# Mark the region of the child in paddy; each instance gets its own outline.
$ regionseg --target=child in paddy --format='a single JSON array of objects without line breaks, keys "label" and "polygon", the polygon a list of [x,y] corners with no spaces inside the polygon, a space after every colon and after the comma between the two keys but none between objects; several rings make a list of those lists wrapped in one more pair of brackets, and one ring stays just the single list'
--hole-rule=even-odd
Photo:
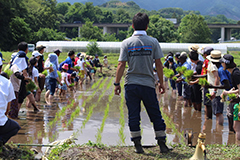
[{"label": "child in paddy", "polygon": [[[40,91],[40,88],[38,82],[39,73],[37,69],[37,68],[34,67],[37,66],[38,62],[38,60],[36,58],[32,57],[31,57],[29,61],[30,63],[30,67],[29,65],[28,72],[29,76],[35,84],[37,87],[38,88],[37,91]],[[26,106],[30,108],[31,107],[31,103],[30,103],[29,99],[27,99]],[[36,95],[36,90],[35,91],[34,89],[33,94]]]},{"label": "child in paddy", "polygon": [[69,66],[68,68],[68,64],[65,63],[62,67],[62,70],[61,77],[62,75],[61,79],[61,83],[64,85],[61,86],[60,84],[59,87],[60,91],[59,96],[65,96],[67,89],[68,88],[70,84],[68,78],[68,73],[67,73]]},{"label": "child in paddy", "polygon": [[48,82],[49,88],[46,89],[50,89],[45,93],[45,100],[48,101],[46,100],[51,100],[53,99],[53,95],[54,95],[57,83],[57,80],[62,87],[62,84],[60,80],[59,79],[57,72],[57,55],[53,53],[52,53],[48,55],[50,62],[50,66],[52,66],[53,70],[52,72],[48,71],[49,73],[49,80]]}]

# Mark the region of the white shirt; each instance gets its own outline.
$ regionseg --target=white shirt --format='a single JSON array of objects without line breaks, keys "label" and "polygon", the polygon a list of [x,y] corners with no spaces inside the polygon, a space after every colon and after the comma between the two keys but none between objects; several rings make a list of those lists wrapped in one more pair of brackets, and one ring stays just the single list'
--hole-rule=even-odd
[{"label": "white shirt", "polygon": [[109,59],[105,58],[104,57],[103,62],[106,66],[108,64],[108,60]]},{"label": "white shirt", "polygon": [[35,82],[34,79],[35,77],[39,77],[39,71],[34,67],[33,66],[32,74],[31,79],[32,77],[33,82]]},{"label": "white shirt", "polygon": [[64,84],[66,82],[63,80],[66,80],[67,85],[71,85],[70,84],[68,80],[68,76],[67,72],[62,72],[61,75],[61,83]]},{"label": "white shirt", "polygon": [[[21,80],[17,78],[13,73],[10,77],[10,80],[13,86],[14,90],[14,91],[19,92]],[[18,67],[16,66],[18,65],[13,65],[11,68],[11,69],[13,72],[14,73],[19,72],[21,75],[22,71],[21,73]]]},{"label": "white shirt", "polygon": [[14,92],[13,86],[12,85],[10,81],[4,77],[2,76],[0,76],[0,98],[1,96],[0,101],[0,126],[4,126],[8,119],[6,115],[5,114],[5,113],[7,109],[8,102],[10,102],[15,99],[16,99]]},{"label": "white shirt", "polygon": [[84,59],[80,60],[80,58],[77,62],[77,65],[75,66],[80,66],[81,67],[80,70],[84,70],[83,63],[85,63],[85,60]]},{"label": "white shirt", "polygon": [[[209,60],[207,71],[207,78],[209,83],[213,85],[215,84],[215,78],[213,72],[216,72],[214,71],[218,72],[218,70],[217,66],[210,61]],[[216,95],[216,96],[220,96],[223,90],[222,89],[218,89]],[[214,91],[214,89],[209,89],[210,94],[212,94]],[[220,86],[220,81],[219,84]]]}]

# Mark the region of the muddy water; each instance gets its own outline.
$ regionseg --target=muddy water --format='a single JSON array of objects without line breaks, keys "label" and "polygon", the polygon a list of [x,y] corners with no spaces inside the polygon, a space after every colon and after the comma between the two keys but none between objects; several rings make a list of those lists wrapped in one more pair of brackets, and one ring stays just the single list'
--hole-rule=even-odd
[{"label": "muddy water", "polygon": [[[121,139],[119,132],[121,126],[119,123],[120,115],[120,111],[119,107],[121,103],[121,96],[114,96],[110,104],[108,101],[109,96],[112,92],[113,86],[108,89],[101,100],[97,102],[98,97],[103,93],[103,91],[109,83],[113,83],[109,78],[103,89],[96,92],[92,99],[88,102],[87,98],[93,94],[95,90],[86,90],[92,87],[93,82],[89,84],[85,84],[82,89],[78,89],[76,93],[72,94],[67,94],[67,98],[62,99],[57,96],[55,100],[51,105],[47,105],[44,100],[44,94],[42,94],[41,102],[37,104],[41,107],[41,112],[35,113],[31,109],[27,108],[23,105],[19,114],[19,119],[16,121],[20,124],[21,129],[17,135],[9,140],[15,143],[44,144],[48,144],[56,140],[61,140],[70,137],[72,134],[77,132],[77,137],[76,144],[82,144],[91,141],[96,142],[98,132],[101,126],[107,104],[109,103],[109,111],[101,136],[101,142],[108,145],[132,145],[128,128],[127,119],[127,109],[124,104],[124,116],[125,124],[123,131],[125,139]],[[166,129],[168,143],[180,143],[184,140],[182,136],[186,130],[193,130],[194,134],[193,145],[195,145],[197,140],[197,136],[199,132],[206,132],[206,144],[231,144],[235,143],[235,138],[234,134],[228,132],[228,123],[226,115],[226,106],[224,110],[224,125],[222,126],[216,125],[216,120],[214,115],[212,120],[206,120],[204,113],[204,107],[202,108],[202,112],[196,112],[192,107],[184,108],[182,102],[172,97],[170,91],[163,96],[159,96],[159,98],[161,109],[164,115],[169,117],[168,123],[174,123],[175,129],[169,128]],[[141,115],[142,119],[141,123],[142,131],[142,141],[144,145],[152,145],[157,143],[154,138],[154,134],[151,123],[143,106],[142,109]],[[57,121],[58,123],[54,124],[53,127],[49,128],[49,122],[53,120],[57,112],[73,101],[75,102],[73,109],[67,109],[61,119]],[[67,125],[72,113],[77,106],[81,108],[79,114],[73,122],[69,125]],[[92,104],[97,103],[96,107],[93,108],[91,117],[84,127],[82,127],[84,121],[87,117]],[[82,95],[81,99],[78,99],[79,95]],[[42,148],[42,152],[46,149]],[[85,106],[82,105],[86,102]]]}]

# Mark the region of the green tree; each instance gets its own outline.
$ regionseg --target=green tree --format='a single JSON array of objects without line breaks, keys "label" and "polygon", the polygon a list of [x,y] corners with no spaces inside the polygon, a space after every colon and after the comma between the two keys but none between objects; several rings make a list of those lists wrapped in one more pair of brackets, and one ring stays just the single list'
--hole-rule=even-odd
[{"label": "green tree", "polygon": [[60,32],[56,32],[58,31],[53,29],[47,28],[41,28],[37,31],[39,32],[35,32],[33,38],[33,40],[35,43],[39,41],[43,41],[58,40],[64,40],[65,38],[65,33]]},{"label": "green tree", "polygon": [[114,20],[113,23],[131,23],[131,20],[129,15],[127,11],[121,8],[120,10],[119,8],[114,16]]},{"label": "green tree", "polygon": [[93,22],[88,21],[83,25],[82,26],[80,30],[80,33],[81,37],[85,38],[86,40],[90,40],[94,39],[100,41],[102,40],[102,30],[97,27],[98,26],[93,26]]},{"label": "green tree", "polygon": [[111,11],[103,11],[103,20],[102,18],[101,23],[112,23],[113,21],[113,15]]},{"label": "green tree", "polygon": [[85,52],[89,55],[93,55],[98,54],[100,56],[101,56],[103,52],[101,48],[100,48],[98,44],[95,40],[92,40],[88,43],[87,48],[87,52]]},{"label": "green tree", "polygon": [[114,34],[105,33],[103,36],[103,39],[101,40],[106,41],[119,41],[116,37],[116,36],[115,32]]},{"label": "green tree", "polygon": [[[28,14],[27,9],[26,11],[25,5],[22,0],[0,0],[0,35],[1,39],[0,48],[3,50],[9,50],[14,49],[14,46],[16,46],[16,40],[12,39],[17,37],[15,36],[15,34],[13,38],[12,31],[13,28],[10,28],[10,23],[15,23],[11,21],[13,20],[17,20],[13,18],[19,17],[24,18],[24,16]],[[19,26],[17,27],[21,28],[21,26]]]},{"label": "green tree", "polygon": [[123,41],[127,36],[128,32],[126,29],[126,31],[120,30],[119,31],[118,35],[116,35],[117,39],[119,39],[119,41]]},{"label": "green tree", "polygon": [[68,10],[71,5],[69,2],[64,2],[60,3],[57,3],[56,10],[58,14],[60,14],[65,15],[68,11]]},{"label": "green tree", "polygon": [[163,18],[158,15],[154,15],[149,17],[150,21],[149,26],[147,31],[148,35],[149,35],[156,38],[159,42],[177,42],[178,38],[178,35],[175,28],[173,23],[170,21]]},{"label": "green tree", "polygon": [[184,17],[181,22],[178,29],[178,33],[180,34],[180,42],[185,43],[207,43],[211,42],[210,36],[211,38],[211,33],[209,28],[204,20],[204,17],[200,15],[193,14],[189,14]]},{"label": "green tree", "polygon": [[13,43],[16,44],[19,42],[24,41],[25,41],[29,40],[30,36],[30,33],[31,29],[29,28],[29,24],[26,23],[23,18],[17,17],[13,18],[12,19],[12,20],[9,25],[9,26],[11,30],[11,34],[13,39]]}]

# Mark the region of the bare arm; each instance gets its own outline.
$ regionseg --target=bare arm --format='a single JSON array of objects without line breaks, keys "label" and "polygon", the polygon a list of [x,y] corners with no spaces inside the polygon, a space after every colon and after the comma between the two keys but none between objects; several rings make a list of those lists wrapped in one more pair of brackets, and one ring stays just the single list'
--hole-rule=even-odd
[{"label": "bare arm", "polygon": [[78,72],[78,70],[72,67],[69,69],[77,72]]},{"label": "bare arm", "polygon": [[[116,72],[116,76],[115,83],[120,83],[120,81],[123,75],[125,69],[126,63],[126,61],[120,61],[118,64],[117,71]],[[121,89],[120,85],[116,86],[115,87],[114,92],[115,90],[115,95],[119,95],[121,93]]]},{"label": "bare arm", "polygon": [[8,102],[7,109],[5,113],[6,117],[7,116],[9,111],[10,111],[11,102]]},{"label": "bare arm", "polygon": [[193,75],[193,78],[206,78],[207,76],[207,74],[203,75]]},{"label": "bare arm", "polygon": [[161,60],[162,59],[157,59],[155,60],[155,64],[157,72],[157,73],[159,80],[160,84],[159,89],[159,91],[162,95],[165,91],[165,90],[163,82],[163,66]]}]

